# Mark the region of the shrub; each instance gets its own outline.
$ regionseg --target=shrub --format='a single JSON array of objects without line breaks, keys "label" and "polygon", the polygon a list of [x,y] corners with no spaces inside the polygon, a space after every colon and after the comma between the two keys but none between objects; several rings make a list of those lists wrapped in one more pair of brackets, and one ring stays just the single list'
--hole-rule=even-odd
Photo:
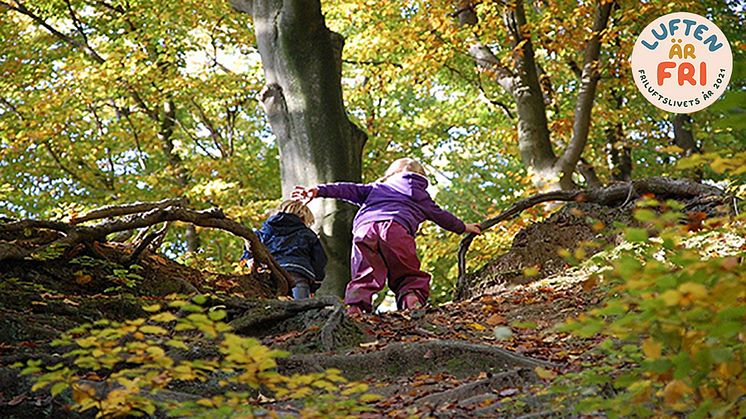
[{"label": "shrub", "polygon": [[[170,416],[228,417],[254,415],[260,413],[278,416],[258,405],[273,398],[305,400],[301,415],[307,417],[352,417],[368,408],[365,403],[377,397],[365,393],[367,385],[349,382],[336,369],[314,374],[284,376],[275,371],[277,359],[286,356],[285,352],[270,349],[256,340],[231,333],[230,326],[223,322],[227,312],[220,309],[207,309],[201,306],[207,301],[206,296],[198,296],[190,301],[174,300],[168,302],[166,310],[159,304],[142,307],[152,314],[148,317],[122,322],[103,320],[71,329],[52,343],[65,350],[65,362],[43,368],[40,361],[29,361],[21,374],[35,374],[33,390],[48,387],[53,397],[69,390],[73,409],[83,412],[95,409],[97,416],[152,415],[158,410]],[[212,396],[195,396],[188,392],[179,392],[178,388],[205,385],[209,380]]]},{"label": "shrub", "polygon": [[744,252],[744,219],[712,220],[702,224],[694,217],[685,226],[681,224],[680,204],[673,202],[662,204],[650,201],[636,212],[636,217],[646,228],[627,228],[626,239],[636,245],[622,252],[600,276],[609,288],[609,295],[601,306],[564,325],[563,329],[584,336],[604,335],[608,337],[599,348],[597,361],[587,363],[583,372],[560,377],[553,387],[553,391],[574,403],[581,413],[604,411],[610,417],[665,417],[683,415],[691,417],[746,417],[746,373],[743,365],[746,360],[746,273],[741,262]]}]

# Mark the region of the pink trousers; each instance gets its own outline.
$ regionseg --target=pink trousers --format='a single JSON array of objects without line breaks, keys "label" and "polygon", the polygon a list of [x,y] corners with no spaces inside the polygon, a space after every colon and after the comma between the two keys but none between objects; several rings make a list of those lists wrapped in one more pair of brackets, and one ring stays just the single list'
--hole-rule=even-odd
[{"label": "pink trousers", "polygon": [[382,290],[388,278],[388,286],[396,295],[398,308],[403,309],[403,297],[411,292],[423,305],[429,296],[431,276],[420,269],[420,262],[416,253],[415,240],[402,225],[394,221],[380,221],[358,226],[353,233],[353,243],[351,264],[352,278],[346,289],[345,303],[356,306],[365,311],[371,312],[373,295]]}]

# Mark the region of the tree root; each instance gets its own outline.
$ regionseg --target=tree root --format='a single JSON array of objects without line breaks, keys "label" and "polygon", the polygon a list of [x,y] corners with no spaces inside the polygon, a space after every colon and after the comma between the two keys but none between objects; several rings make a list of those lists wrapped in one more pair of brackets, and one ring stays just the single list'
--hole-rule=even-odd
[{"label": "tree root", "polygon": [[[226,306],[244,312],[235,318],[229,323],[236,333],[248,335],[256,335],[257,332],[270,328],[279,322],[286,320],[306,311],[322,309],[331,306],[337,306],[337,310],[342,307],[337,297],[326,296],[313,299],[309,299],[286,301],[271,301],[249,302],[233,301],[224,303]],[[335,315],[333,314],[329,319],[324,327],[325,329]]]},{"label": "tree root", "polygon": [[460,404],[465,406],[469,404],[469,399],[507,387],[519,387],[525,384],[535,382],[538,378],[532,369],[520,368],[514,370],[496,374],[489,378],[467,383],[451,389],[426,396],[418,399],[417,403],[428,404],[434,407],[446,403],[462,401]]},{"label": "tree root", "polygon": [[341,303],[337,302],[336,306],[325,323],[320,332],[320,340],[322,347],[325,351],[332,351],[338,346],[338,340],[336,337],[336,332],[340,327],[345,317],[345,308]]},{"label": "tree root", "polygon": [[[568,201],[594,203],[606,206],[624,205],[631,200],[648,193],[663,197],[692,198],[704,196],[723,196],[723,191],[718,188],[685,179],[674,179],[662,177],[653,177],[629,182],[618,182],[602,188],[595,188],[586,190],[554,191],[538,194],[514,203],[511,207],[494,217],[480,223],[480,228],[484,231],[501,222],[514,218],[524,211],[538,204],[553,201],[570,202]],[[457,292],[456,299],[461,299],[466,281],[466,255],[470,246],[476,235],[471,232],[460,241],[458,253],[458,264],[459,274],[456,288]]]},{"label": "tree root", "polygon": [[502,372],[519,368],[547,367],[553,364],[528,358],[507,350],[490,346],[454,341],[433,340],[411,343],[393,343],[381,350],[367,353],[343,355],[296,355],[278,362],[281,372],[316,372],[331,368],[343,370],[353,379],[361,379],[374,374],[378,379],[384,376],[393,377],[410,375],[418,371],[425,371],[429,373],[446,372],[458,376],[468,376],[483,372]]}]

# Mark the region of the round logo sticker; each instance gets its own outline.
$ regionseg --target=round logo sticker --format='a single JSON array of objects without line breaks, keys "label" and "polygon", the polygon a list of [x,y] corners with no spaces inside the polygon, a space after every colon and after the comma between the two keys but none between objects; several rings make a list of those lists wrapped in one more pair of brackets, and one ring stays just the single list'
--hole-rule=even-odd
[{"label": "round logo sticker", "polygon": [[732,73],[732,55],[729,43],[721,30],[709,20],[696,14],[683,12],[677,12],[662,16],[652,22],[642,31],[635,44],[630,61],[636,85],[648,101],[663,110],[676,113],[690,113],[706,108],[719,98],[726,88]]}]

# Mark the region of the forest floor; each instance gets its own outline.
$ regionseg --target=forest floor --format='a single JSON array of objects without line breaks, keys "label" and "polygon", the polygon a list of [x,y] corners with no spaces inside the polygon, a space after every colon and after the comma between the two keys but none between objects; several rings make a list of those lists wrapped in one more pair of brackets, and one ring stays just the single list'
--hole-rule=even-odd
[{"label": "forest floor", "polygon": [[[519,417],[525,414],[550,416],[555,412],[542,403],[540,393],[555,375],[579,370],[582,363],[591,361],[590,349],[600,342],[596,339],[581,339],[556,330],[556,326],[600,302],[599,292],[588,283],[586,273],[577,272],[572,275],[559,275],[527,285],[508,286],[492,294],[421,310],[359,316],[355,318],[371,339],[346,353],[372,353],[397,344],[411,344],[431,342],[447,342],[455,344],[454,358],[447,359],[438,354],[432,354],[442,365],[433,367],[429,365],[415,366],[406,374],[389,374],[378,372],[366,377],[372,392],[383,396],[369,417],[486,417]],[[505,367],[499,364],[485,366],[471,353],[485,347],[503,349],[541,363]]]},{"label": "forest floor", "polygon": [[[227,319],[240,334],[259,338],[266,346],[288,350],[292,356],[279,362],[280,373],[313,372],[332,367],[340,369],[347,378],[369,383],[369,391],[382,397],[371,405],[366,417],[430,417],[515,416],[547,408],[536,395],[554,375],[579,369],[596,341],[581,339],[556,331],[554,327],[600,301],[600,295],[582,268],[569,269],[556,261],[556,248],[550,257],[557,273],[510,283],[497,278],[490,266],[483,268],[480,281],[489,273],[490,285],[478,297],[417,310],[347,317],[339,301],[328,298],[306,304],[268,298],[273,292],[247,276],[236,277],[207,274],[179,265],[156,254],[144,255],[137,270],[127,270],[115,263],[128,248],[113,243],[80,250],[61,261],[5,262],[0,278],[0,417],[78,417],[65,409],[64,400],[52,399],[45,390],[31,392],[29,380],[17,376],[18,370],[10,367],[14,362],[50,358],[57,350],[48,344],[66,329],[102,318],[119,321],[148,315],[139,306],[160,301],[166,294],[216,291],[235,296]],[[555,237],[558,244],[579,232],[574,216],[562,215],[543,223],[533,234]],[[302,408],[295,402],[272,401],[264,407],[292,415]],[[332,339],[324,341],[323,332],[331,324]],[[504,268],[505,254],[494,263]],[[520,237],[513,245],[521,247]],[[514,263],[525,264],[520,257]]]},{"label": "forest floor", "polygon": [[[169,293],[217,293],[207,304],[219,305],[227,311],[226,321],[240,335],[256,338],[269,347],[287,350],[291,356],[278,360],[278,371],[283,374],[318,372],[328,368],[338,368],[348,379],[369,383],[369,392],[380,395],[363,417],[541,417],[573,415],[555,404],[543,391],[554,376],[579,370],[595,359],[591,349],[599,343],[598,338],[583,339],[557,330],[556,326],[600,303],[608,288],[595,279],[592,265],[582,264],[572,267],[557,254],[560,249],[574,249],[584,243],[599,242],[583,251],[587,257],[620,244],[616,233],[604,227],[620,220],[628,224],[632,205],[602,208],[588,203],[568,204],[544,221],[527,226],[515,237],[512,248],[467,278],[465,299],[418,310],[349,317],[338,298],[324,297],[299,302],[272,298],[274,290],[251,276],[216,275],[181,266],[156,254],[143,254],[136,269],[121,266],[130,250],[120,245],[95,243],[74,249],[60,259],[0,261],[0,417],[82,417],[66,408],[71,399],[64,393],[53,399],[46,390],[31,391],[31,382],[11,365],[35,358],[58,363],[59,355],[50,342],[71,327],[101,319],[124,320],[148,316],[140,307],[162,301]],[[262,398],[264,408],[292,416],[302,409],[297,402]],[[217,390],[203,386],[172,388],[174,396],[195,397]],[[24,240],[0,237],[0,243],[20,243]],[[538,266],[538,272],[528,277],[525,268]]]}]

